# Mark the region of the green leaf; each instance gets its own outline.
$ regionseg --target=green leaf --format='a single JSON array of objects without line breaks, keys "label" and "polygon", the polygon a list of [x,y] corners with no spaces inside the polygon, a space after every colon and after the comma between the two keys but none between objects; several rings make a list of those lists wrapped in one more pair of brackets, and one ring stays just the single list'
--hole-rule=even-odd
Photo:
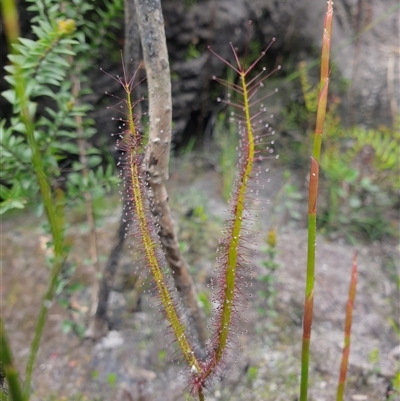
[{"label": "green leaf", "polygon": [[8,57],[9,61],[10,61],[14,64],[19,65],[23,65],[24,61],[24,57],[22,55],[18,54],[9,54]]},{"label": "green leaf", "polygon": [[36,41],[30,40],[32,39],[24,38],[18,38],[19,42],[23,44],[23,45],[29,49],[30,49],[36,46]]},{"label": "green leaf", "polygon": [[69,55],[74,56],[77,54],[72,50],[67,48],[61,47],[59,48],[55,48],[54,51],[55,53]]},{"label": "green leaf", "polygon": [[73,328],[73,322],[69,320],[64,320],[62,324],[62,325],[61,329],[64,334],[68,334]]},{"label": "green leaf", "polygon": [[9,210],[14,209],[22,209],[25,207],[24,204],[23,200],[19,199],[8,199],[0,203],[0,215],[3,214]]},{"label": "green leaf", "polygon": [[12,64],[4,66],[4,70],[8,72],[8,73],[12,75],[13,74],[15,73],[15,66]]},{"label": "green leaf", "polygon": [[70,284],[68,287],[68,292],[71,293],[73,293],[82,290],[84,287],[82,283],[77,282],[77,283]]},{"label": "green leaf", "polygon": [[92,155],[88,160],[88,167],[92,168],[100,164],[102,160],[103,159],[99,156]]},{"label": "green leaf", "polygon": [[7,199],[9,197],[10,191],[7,187],[1,184],[0,185],[0,197],[3,199]]},{"label": "green leaf", "polygon": [[59,142],[56,145],[57,148],[66,152],[68,152],[74,154],[78,154],[79,152],[78,147],[76,143],[68,142],[63,143]]},{"label": "green leaf", "polygon": [[60,85],[60,80],[55,79],[50,77],[42,78],[44,77],[38,77],[38,82],[42,84],[48,84],[58,86]]},{"label": "green leaf", "polygon": [[84,167],[84,165],[79,162],[78,163],[77,161],[72,163],[72,170],[75,172],[81,171]]},{"label": "green leaf", "polygon": [[354,169],[347,169],[343,178],[343,180],[349,183],[355,182],[359,175],[359,171],[358,171]]},{"label": "green leaf", "polygon": [[3,92],[2,91],[2,95],[10,104],[14,105],[17,103],[15,90],[14,89],[10,89]]}]

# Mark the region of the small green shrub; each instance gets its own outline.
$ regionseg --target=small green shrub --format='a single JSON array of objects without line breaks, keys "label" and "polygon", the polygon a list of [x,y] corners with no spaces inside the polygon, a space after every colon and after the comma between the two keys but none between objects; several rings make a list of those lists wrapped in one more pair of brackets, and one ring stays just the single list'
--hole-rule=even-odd
[{"label": "small green shrub", "polygon": [[[82,1],[77,1],[63,8],[58,0],[49,0],[45,4],[39,1],[31,0],[29,10],[35,13],[32,19],[32,29],[36,36],[36,40],[21,38],[14,46],[15,53],[8,57],[13,64],[4,67],[8,74],[5,78],[12,87],[1,94],[13,105],[13,115],[9,121],[1,120],[0,131],[2,156],[0,163],[2,174],[0,211],[3,213],[13,208],[22,208],[29,203],[38,203],[38,185],[32,169],[32,152],[25,136],[25,127],[20,117],[21,107],[19,99],[22,95],[26,101],[32,120],[35,139],[46,171],[53,188],[62,188],[65,193],[67,202],[82,200],[85,192],[90,191],[94,197],[101,197],[116,181],[111,163],[105,166],[101,165],[102,156],[100,150],[89,144],[88,140],[95,134],[94,121],[86,117],[92,107],[82,102],[82,95],[88,93],[88,86],[79,92],[78,88],[85,83],[82,73],[83,65],[89,65],[89,57],[95,53],[94,45],[88,45],[88,40],[99,36],[87,27],[97,30],[98,26],[85,22],[84,17],[93,7]],[[19,78],[18,73],[27,84],[23,89],[24,94],[17,94],[16,82]],[[83,174],[84,169],[88,169],[87,173]],[[76,78],[79,82],[73,85]],[[118,8],[114,4],[112,10]],[[103,29],[107,26],[104,22]]]},{"label": "small green shrub", "polygon": [[[263,285],[263,289],[259,293],[266,303],[266,313],[268,316],[273,317],[276,315],[275,308],[275,300],[277,293],[277,287],[276,289],[277,281],[276,272],[280,267],[276,260],[277,250],[276,246],[277,240],[277,234],[275,229],[270,229],[265,240],[266,246],[262,250],[266,257],[266,258],[262,263],[262,265],[265,270],[264,274],[262,274],[257,278]],[[264,314],[265,310],[264,308],[260,308],[260,313]]]}]

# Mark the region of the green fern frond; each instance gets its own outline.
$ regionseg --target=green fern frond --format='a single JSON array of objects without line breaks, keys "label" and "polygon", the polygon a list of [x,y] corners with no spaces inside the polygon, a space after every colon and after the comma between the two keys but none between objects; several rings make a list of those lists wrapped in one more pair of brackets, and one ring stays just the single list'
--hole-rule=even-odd
[{"label": "green fern frond", "polygon": [[351,162],[364,148],[368,147],[372,148],[374,154],[372,162],[378,173],[384,172],[391,176],[393,175],[397,177],[392,184],[396,189],[400,188],[400,181],[398,177],[400,170],[399,162],[400,158],[400,133],[390,129],[372,130],[374,129],[367,130],[360,128],[354,128],[350,133],[350,137],[354,142],[353,146],[346,151],[346,159]]},{"label": "green fern frond", "polygon": [[304,99],[306,108],[309,113],[315,113],[317,109],[319,93],[319,89],[318,85],[313,86],[310,82],[307,66],[305,62],[301,62],[298,68],[300,80],[301,85]]}]

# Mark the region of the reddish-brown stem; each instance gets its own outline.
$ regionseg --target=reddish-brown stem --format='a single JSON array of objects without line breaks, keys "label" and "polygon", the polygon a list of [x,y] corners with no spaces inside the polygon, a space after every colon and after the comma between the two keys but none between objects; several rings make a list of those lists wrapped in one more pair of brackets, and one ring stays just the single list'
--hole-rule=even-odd
[{"label": "reddish-brown stem", "polygon": [[345,332],[344,339],[344,344],[341,363],[338,386],[337,391],[337,401],[343,401],[347,371],[350,348],[351,335],[352,317],[356,292],[357,276],[357,255],[355,252],[353,260],[352,271],[347,304],[346,309],[346,316],[344,332]]}]

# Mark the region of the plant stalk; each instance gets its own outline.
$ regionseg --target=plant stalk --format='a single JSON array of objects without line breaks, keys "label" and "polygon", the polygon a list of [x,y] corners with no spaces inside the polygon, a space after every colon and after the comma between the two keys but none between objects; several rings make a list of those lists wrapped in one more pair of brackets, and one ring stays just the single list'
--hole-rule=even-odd
[{"label": "plant stalk", "polygon": [[[12,401],[23,401],[23,397],[17,370],[14,365],[12,353],[11,348],[10,348],[2,318],[0,316],[0,368],[4,369],[4,372],[7,379],[8,384],[8,388],[11,396]],[[1,393],[1,387],[0,390]]]},{"label": "plant stalk", "polygon": [[339,381],[337,391],[337,401],[343,401],[347,371],[350,348],[351,336],[352,316],[354,305],[355,298],[356,294],[357,274],[357,254],[355,253],[353,260],[351,279],[349,289],[348,299],[346,309],[346,313],[344,343],[339,377]]},{"label": "plant stalk", "polygon": [[[33,340],[31,346],[27,364],[24,388],[24,399],[29,401],[31,381],[33,369],[39,346],[42,333],[54,295],[56,287],[57,279],[62,267],[64,259],[63,240],[63,221],[57,214],[57,203],[50,186],[48,177],[44,169],[40,152],[34,133],[34,125],[29,109],[29,100],[25,92],[26,84],[25,79],[19,66],[16,63],[16,76],[15,85],[16,97],[20,105],[21,115],[21,120],[25,127],[26,135],[28,144],[32,152],[32,163],[38,182],[47,217],[50,225],[54,248],[54,260],[47,289],[42,304],[37,321]],[[5,31],[11,55],[15,52],[13,46],[18,40],[19,31],[18,12],[16,7],[15,0],[5,0],[1,2],[2,6],[5,23]],[[10,385],[14,385],[19,380],[15,374],[6,377]],[[6,329],[2,326],[2,332]]]},{"label": "plant stalk", "polygon": [[307,263],[307,269],[303,326],[302,355],[301,368],[300,401],[307,401],[310,351],[310,344],[313,314],[314,288],[315,257],[316,253],[317,206],[320,156],[323,130],[326,112],[329,81],[329,62],[332,30],[333,8],[333,2],[329,0],[327,6],[327,10],[325,18],[321,56],[320,83],[320,92],[318,102],[315,133],[310,169],[309,195],[308,206],[308,240]]}]

